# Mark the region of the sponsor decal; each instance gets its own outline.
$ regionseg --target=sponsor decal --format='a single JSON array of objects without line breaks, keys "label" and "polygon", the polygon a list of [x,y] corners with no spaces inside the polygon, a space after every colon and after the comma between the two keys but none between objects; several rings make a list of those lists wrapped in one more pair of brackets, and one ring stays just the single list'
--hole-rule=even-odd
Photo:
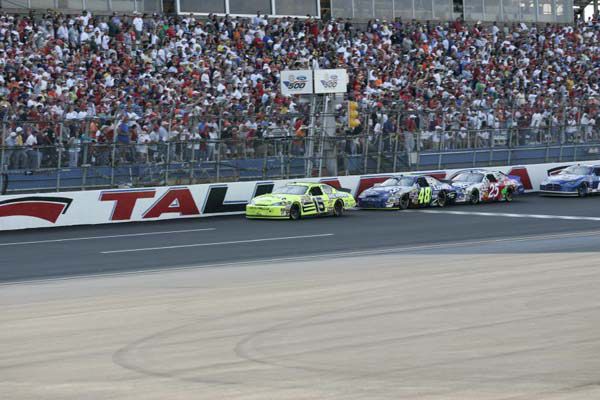
[{"label": "sponsor decal", "polygon": [[284,80],[283,83],[289,90],[297,90],[304,89],[306,86],[308,81],[308,77],[304,75],[288,75],[288,80]]},{"label": "sponsor decal", "polygon": [[[142,214],[142,219],[154,219],[159,218],[165,214],[176,214],[180,216],[193,216],[203,214],[214,214],[244,211],[248,200],[230,201],[225,200],[228,189],[227,185],[214,185],[209,188],[201,212],[191,191],[186,187],[171,187],[149,207]],[[141,189],[139,190],[109,191],[101,192],[99,201],[114,201],[113,209],[109,221],[129,221],[139,199],[153,199],[156,195],[156,189]],[[274,186],[272,182],[256,183],[253,197],[272,192]]]},{"label": "sponsor decal", "polygon": [[30,196],[1,201],[0,204],[0,217],[17,216],[25,216],[42,219],[55,224],[61,214],[65,214],[70,205],[73,200],[71,198],[61,197]]},{"label": "sponsor decal", "polygon": [[321,79],[320,81],[322,85],[325,89],[333,89],[337,88],[338,84],[338,77],[337,73],[328,73],[324,75],[324,79]]}]

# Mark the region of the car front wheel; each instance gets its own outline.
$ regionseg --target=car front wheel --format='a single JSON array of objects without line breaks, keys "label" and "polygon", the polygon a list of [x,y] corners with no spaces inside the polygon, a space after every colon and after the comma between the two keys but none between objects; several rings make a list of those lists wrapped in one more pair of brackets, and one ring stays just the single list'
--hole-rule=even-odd
[{"label": "car front wheel", "polygon": [[335,217],[339,217],[343,215],[344,211],[344,209],[343,205],[341,201],[337,201],[334,206],[333,213],[333,214]]},{"label": "car front wheel", "polygon": [[587,196],[588,192],[587,184],[584,183],[580,185],[577,190],[578,197],[583,197]]},{"label": "car front wheel", "polygon": [[293,205],[290,210],[290,219],[293,220],[298,220],[301,218],[301,214],[300,209],[298,205]]}]

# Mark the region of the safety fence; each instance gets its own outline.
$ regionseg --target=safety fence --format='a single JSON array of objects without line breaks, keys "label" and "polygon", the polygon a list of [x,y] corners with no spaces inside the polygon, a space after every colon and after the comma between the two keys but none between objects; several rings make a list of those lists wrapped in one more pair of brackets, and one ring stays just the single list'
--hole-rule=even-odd
[{"label": "safety fence", "polygon": [[22,121],[7,112],[2,123],[2,140],[0,144],[1,188],[4,193],[74,190],[95,188],[134,187],[205,183],[241,180],[280,179],[408,171],[431,168],[446,168],[571,161],[595,159],[600,147],[599,98],[571,98],[554,103],[539,104],[498,102],[495,106],[439,108],[415,110],[400,101],[384,105],[369,106],[361,101],[355,115],[349,115],[348,99],[333,99],[328,106],[299,98],[293,110],[273,107],[270,114],[226,111],[215,105],[209,114],[204,107],[194,106],[163,110],[160,117],[140,117],[131,109],[117,115],[78,119]]}]

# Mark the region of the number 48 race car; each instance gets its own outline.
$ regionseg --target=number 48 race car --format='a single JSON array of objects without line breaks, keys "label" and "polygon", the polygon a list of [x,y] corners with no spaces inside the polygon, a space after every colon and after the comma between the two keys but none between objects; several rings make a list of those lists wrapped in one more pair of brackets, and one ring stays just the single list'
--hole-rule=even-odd
[{"label": "number 48 race car", "polygon": [[456,190],[450,185],[442,182],[430,176],[424,175],[400,175],[391,178],[364,191],[359,195],[358,202],[358,207],[362,209],[405,209],[411,206],[436,206],[443,207],[448,204],[453,202],[456,196]]},{"label": "number 48 race car", "polygon": [[478,170],[470,170],[460,171],[452,177],[451,183],[457,192],[456,203],[465,203],[476,204],[480,202],[501,201],[505,201],[509,202],[513,200],[513,195],[524,192],[523,186],[517,177],[509,176],[499,171]]},{"label": "number 48 race car", "polygon": [[275,189],[272,193],[254,197],[246,207],[246,218],[283,219],[297,220],[305,216],[315,216],[326,215],[341,216],[346,209],[354,207],[356,203],[351,194],[334,188],[326,184],[306,182],[308,183],[292,183]]}]

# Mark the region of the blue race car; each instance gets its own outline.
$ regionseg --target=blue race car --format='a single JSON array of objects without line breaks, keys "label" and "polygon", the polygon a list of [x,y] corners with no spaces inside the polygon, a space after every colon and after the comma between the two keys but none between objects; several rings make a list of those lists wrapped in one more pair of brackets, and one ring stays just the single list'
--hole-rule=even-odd
[{"label": "blue race car", "polygon": [[436,206],[443,207],[448,204],[453,203],[456,198],[456,190],[450,185],[440,181],[433,177],[425,175],[400,175],[392,177],[381,183],[377,184],[361,193],[358,198],[358,208],[365,209],[405,209],[411,206]]},{"label": "blue race car", "polygon": [[584,197],[589,194],[600,192],[599,182],[600,184],[600,165],[583,165],[577,164],[563,169],[557,174],[548,176],[540,185],[540,194],[545,195],[574,196]]}]

